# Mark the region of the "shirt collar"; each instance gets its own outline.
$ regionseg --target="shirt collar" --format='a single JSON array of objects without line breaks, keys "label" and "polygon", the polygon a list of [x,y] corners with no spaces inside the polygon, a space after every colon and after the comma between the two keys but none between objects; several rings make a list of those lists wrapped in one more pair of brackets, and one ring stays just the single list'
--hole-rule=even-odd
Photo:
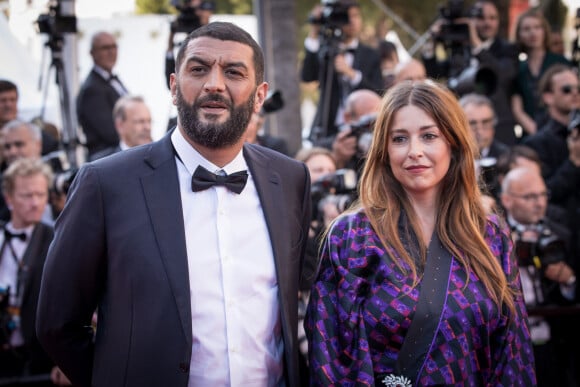
[{"label": "shirt collar", "polygon": [[103,79],[108,80],[113,75],[101,67],[97,65],[94,65],[93,70],[103,78]]},{"label": "shirt collar", "polygon": [[11,222],[9,222],[5,225],[5,229],[6,229],[12,233],[25,233],[28,239],[30,237],[35,226],[36,225],[31,225],[27,227],[20,229],[16,229]]}]

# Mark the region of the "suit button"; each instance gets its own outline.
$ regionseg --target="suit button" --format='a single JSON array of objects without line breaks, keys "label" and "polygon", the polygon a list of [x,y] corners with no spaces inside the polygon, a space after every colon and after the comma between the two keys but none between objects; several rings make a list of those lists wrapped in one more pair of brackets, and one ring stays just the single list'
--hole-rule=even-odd
[{"label": "suit button", "polygon": [[180,371],[185,373],[189,371],[189,364],[185,363],[180,363],[179,365],[179,369]]}]

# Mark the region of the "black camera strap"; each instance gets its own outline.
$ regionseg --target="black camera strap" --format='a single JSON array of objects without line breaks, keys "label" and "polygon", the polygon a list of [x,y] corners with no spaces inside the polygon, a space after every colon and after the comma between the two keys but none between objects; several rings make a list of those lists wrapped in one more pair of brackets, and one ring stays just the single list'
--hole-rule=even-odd
[{"label": "black camera strap", "polygon": [[383,374],[376,377],[376,384],[391,386],[399,385],[406,386],[418,385],[418,380],[424,365],[425,359],[434,341],[439,325],[444,306],[446,302],[449,276],[453,259],[451,253],[443,247],[436,233],[434,233],[428,248],[424,272],[422,278],[419,298],[414,316],[397,358],[396,374]]}]

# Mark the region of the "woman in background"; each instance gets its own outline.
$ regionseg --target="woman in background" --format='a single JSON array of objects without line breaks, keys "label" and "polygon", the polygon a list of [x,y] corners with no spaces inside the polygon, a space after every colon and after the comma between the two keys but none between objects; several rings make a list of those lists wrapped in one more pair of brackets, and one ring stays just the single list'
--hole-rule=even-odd
[{"label": "woman in background", "polygon": [[537,9],[531,9],[520,14],[516,24],[516,40],[520,53],[525,59],[520,59],[517,77],[516,77],[514,94],[512,96],[512,108],[514,116],[523,129],[523,137],[535,134],[545,120],[545,110],[541,103],[541,97],[538,90],[539,79],[550,66],[556,63],[571,64],[564,56],[549,51],[550,39],[550,27],[543,15]]}]

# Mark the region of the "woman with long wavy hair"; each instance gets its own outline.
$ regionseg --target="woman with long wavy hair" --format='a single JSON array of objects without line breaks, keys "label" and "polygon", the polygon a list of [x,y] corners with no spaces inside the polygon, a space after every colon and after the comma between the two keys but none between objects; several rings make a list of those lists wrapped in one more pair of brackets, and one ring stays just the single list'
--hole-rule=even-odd
[{"label": "woman with long wavy hair", "polygon": [[318,277],[312,289],[305,325],[309,341],[311,385],[421,386],[430,385],[535,385],[533,350],[519,281],[517,263],[512,256],[512,244],[508,230],[497,217],[486,215],[481,203],[474,162],[476,149],[465,117],[454,95],[444,87],[431,81],[400,83],[385,94],[375,126],[373,140],[360,181],[360,203],[331,224],[323,243]]}]

